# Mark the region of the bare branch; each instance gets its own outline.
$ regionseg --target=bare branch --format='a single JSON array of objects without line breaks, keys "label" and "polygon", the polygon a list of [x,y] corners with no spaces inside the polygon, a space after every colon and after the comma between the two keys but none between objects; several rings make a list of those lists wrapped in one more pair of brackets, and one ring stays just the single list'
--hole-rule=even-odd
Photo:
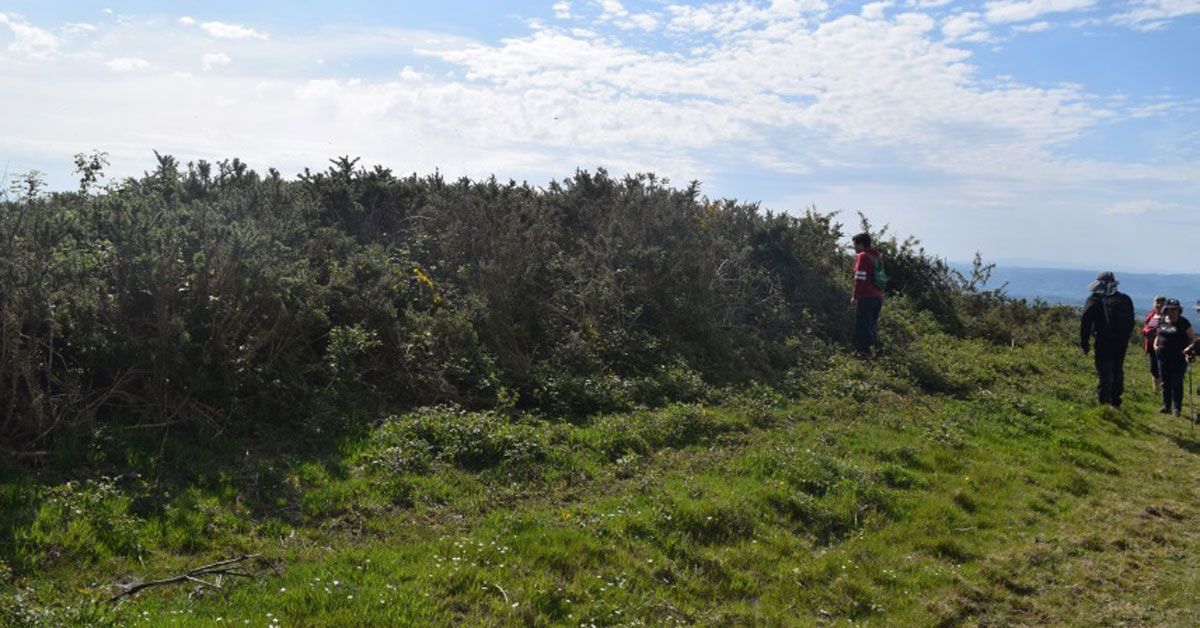
[{"label": "bare branch", "polygon": [[[253,574],[229,568],[261,557],[261,554],[251,554],[220,561],[192,569],[185,573],[174,577],[148,581],[126,587],[123,591],[109,599],[109,602],[117,602],[126,597],[134,595],[139,592],[152,587],[183,583],[189,581],[214,589],[221,590],[221,576],[238,576],[246,578],[254,578]],[[200,576],[214,576],[218,576],[216,583],[203,580]]]}]

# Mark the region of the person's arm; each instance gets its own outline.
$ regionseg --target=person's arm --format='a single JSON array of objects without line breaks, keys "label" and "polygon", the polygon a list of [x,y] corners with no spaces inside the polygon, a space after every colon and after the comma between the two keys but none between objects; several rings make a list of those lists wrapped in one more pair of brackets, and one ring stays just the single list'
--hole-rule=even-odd
[{"label": "person's arm", "polygon": [[1081,318],[1080,335],[1080,346],[1086,354],[1089,350],[1089,344],[1093,326],[1093,320],[1095,309],[1099,301],[1093,297],[1089,297],[1085,304]]}]

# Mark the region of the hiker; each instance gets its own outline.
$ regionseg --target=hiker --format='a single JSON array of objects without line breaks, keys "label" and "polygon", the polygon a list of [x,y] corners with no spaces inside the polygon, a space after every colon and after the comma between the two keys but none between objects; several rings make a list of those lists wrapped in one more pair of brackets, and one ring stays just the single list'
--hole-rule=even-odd
[{"label": "hiker", "polygon": [[853,246],[857,255],[853,270],[854,276],[851,303],[855,306],[856,316],[854,345],[856,352],[860,357],[870,357],[874,349],[874,355],[879,355],[882,351],[878,338],[878,321],[883,301],[883,289],[877,268],[882,271],[881,252],[872,246],[871,236],[865,232],[852,237]]},{"label": "hiker", "polygon": [[1142,328],[1144,340],[1143,350],[1149,359],[1150,371],[1153,382],[1153,390],[1157,393],[1161,392],[1161,380],[1157,357],[1154,350],[1154,342],[1158,324],[1161,322],[1161,310],[1166,300],[1165,296],[1159,295],[1154,298],[1152,309],[1146,316]]},{"label": "hiker", "polygon": [[1095,337],[1095,366],[1098,378],[1097,392],[1100,403],[1120,407],[1124,386],[1124,361],[1135,321],[1132,299],[1127,295],[1117,290],[1118,282],[1112,272],[1105,271],[1098,274],[1096,279],[1088,287],[1091,294],[1086,301],[1081,319],[1080,343],[1084,354],[1089,353],[1089,339]]},{"label": "hiker", "polygon": [[1158,326],[1154,345],[1159,364],[1159,371],[1162,382],[1162,394],[1163,404],[1160,413],[1172,413],[1176,416],[1181,416],[1184,390],[1184,378],[1187,367],[1187,351],[1196,338],[1195,333],[1189,320],[1182,316],[1182,308],[1178,299],[1166,299],[1162,309],[1162,319]]}]

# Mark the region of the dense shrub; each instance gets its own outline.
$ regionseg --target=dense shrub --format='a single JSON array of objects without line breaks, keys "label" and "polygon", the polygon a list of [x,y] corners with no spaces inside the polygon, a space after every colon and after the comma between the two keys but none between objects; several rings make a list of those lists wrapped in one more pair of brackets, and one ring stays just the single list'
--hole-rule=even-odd
[{"label": "dense shrub", "polygon": [[[274,169],[261,176],[237,160],[185,165],[162,155],[154,172],[96,189],[104,156],[79,157],[80,190],[46,194],[36,175],[27,176],[0,204],[0,439],[20,448],[37,447],[64,430],[90,422],[145,426],[174,425],[217,432],[260,425],[343,422],[407,407],[453,402],[468,408],[537,408],[560,417],[702,398],[708,388],[779,380],[822,362],[832,346],[847,341],[848,256],[841,227],[829,213],[774,214],[751,204],[704,198],[695,183],[680,189],[650,174],[622,177],[582,171],[542,188],[511,182],[408,176],[338,158],[328,170],[286,180]],[[979,290],[910,240],[882,238],[896,292],[940,331],[1014,343],[1040,325],[1045,313]]]}]

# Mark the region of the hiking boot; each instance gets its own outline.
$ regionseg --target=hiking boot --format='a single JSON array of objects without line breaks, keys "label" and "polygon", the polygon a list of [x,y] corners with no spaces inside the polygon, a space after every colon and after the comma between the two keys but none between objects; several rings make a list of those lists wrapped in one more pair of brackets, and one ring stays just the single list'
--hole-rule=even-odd
[{"label": "hiking boot", "polygon": [[1181,415],[1181,410],[1179,409],[1175,409],[1172,413],[1174,417],[1180,417]]},{"label": "hiking boot", "polygon": [[1171,414],[1171,410],[1168,406],[1164,406],[1160,408],[1158,412],[1162,414]]}]

